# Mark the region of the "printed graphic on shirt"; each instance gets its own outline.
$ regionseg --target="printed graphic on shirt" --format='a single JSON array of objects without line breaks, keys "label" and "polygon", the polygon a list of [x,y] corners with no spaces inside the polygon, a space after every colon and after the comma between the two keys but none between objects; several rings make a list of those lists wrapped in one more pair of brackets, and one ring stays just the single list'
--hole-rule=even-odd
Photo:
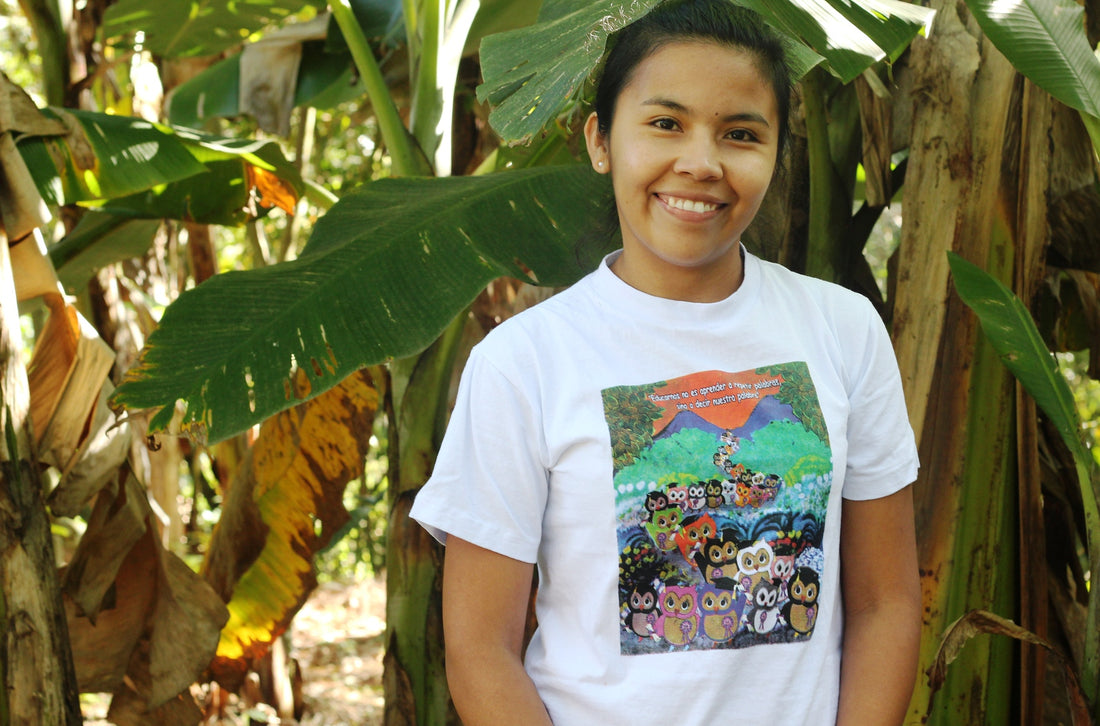
[{"label": "printed graphic on shirt", "polygon": [[810,639],[816,623],[824,563],[822,540],[833,469],[830,445],[817,394],[805,363],[793,362],[736,373],[709,371],[643,386],[623,386],[603,389],[603,405],[613,447],[619,552],[620,640],[623,655],[761,645]]}]

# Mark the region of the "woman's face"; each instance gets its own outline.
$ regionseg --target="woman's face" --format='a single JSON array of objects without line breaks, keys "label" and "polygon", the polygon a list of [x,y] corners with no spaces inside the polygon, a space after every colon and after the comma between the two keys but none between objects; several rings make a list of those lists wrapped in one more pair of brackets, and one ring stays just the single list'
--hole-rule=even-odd
[{"label": "woman's face", "polygon": [[742,275],[738,244],[742,233],[754,217],[774,174],[779,133],[775,93],[755,65],[752,56],[740,50],[708,42],[679,42],[663,46],[640,63],[617,99],[610,134],[600,135],[595,115],[589,117],[584,131],[594,169],[611,174],[625,250],[612,268],[626,283],[651,294],[675,299],[709,301],[723,299],[739,287]]}]

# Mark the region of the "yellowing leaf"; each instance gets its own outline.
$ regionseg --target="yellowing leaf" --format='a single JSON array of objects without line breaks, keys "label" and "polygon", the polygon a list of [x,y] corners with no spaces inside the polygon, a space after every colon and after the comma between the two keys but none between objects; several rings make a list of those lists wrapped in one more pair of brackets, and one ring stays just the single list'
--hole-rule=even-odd
[{"label": "yellowing leaf", "polygon": [[334,388],[312,400],[270,418],[261,427],[260,434],[225,496],[222,516],[212,538],[203,575],[226,600],[230,618],[223,631],[211,669],[216,679],[230,689],[237,688],[254,658],[261,657],[287,626],[316,584],[311,559],[349,519],[341,501],[347,483],[361,475],[379,399],[378,380],[366,369],[356,372]]},{"label": "yellowing leaf", "polygon": [[260,204],[269,207],[276,206],[289,214],[293,213],[298,199],[298,194],[292,185],[276,174],[254,165],[245,164],[248,183],[259,191],[261,196]]}]

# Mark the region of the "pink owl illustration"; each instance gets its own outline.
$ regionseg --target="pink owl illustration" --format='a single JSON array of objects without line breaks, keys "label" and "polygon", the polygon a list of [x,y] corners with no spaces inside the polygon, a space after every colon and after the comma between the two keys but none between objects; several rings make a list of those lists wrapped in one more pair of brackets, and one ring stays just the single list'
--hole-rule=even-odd
[{"label": "pink owl illustration", "polygon": [[667,491],[668,505],[671,507],[678,507],[683,510],[688,508],[688,489],[684,486],[668,486]]},{"label": "pink owl illustration", "polygon": [[660,596],[660,614],[657,621],[657,633],[672,645],[689,645],[696,635],[699,627],[699,610],[697,589],[693,586],[681,586],[667,585]]}]

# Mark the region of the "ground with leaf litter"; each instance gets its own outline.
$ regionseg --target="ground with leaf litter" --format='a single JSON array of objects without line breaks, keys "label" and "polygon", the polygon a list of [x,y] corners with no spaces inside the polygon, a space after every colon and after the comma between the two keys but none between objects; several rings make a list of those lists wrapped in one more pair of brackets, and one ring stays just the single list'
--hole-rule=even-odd
[{"label": "ground with leaf litter", "polygon": [[[302,671],[305,711],[300,721],[275,719],[273,710],[262,704],[250,707],[242,698],[230,697],[220,717],[212,715],[202,726],[247,726],[264,723],[307,726],[375,726],[382,723],[383,705],[382,680],[382,659],[385,624],[385,584],[383,579],[368,579],[359,582],[323,584],[314,591],[294,620],[291,636],[292,647],[289,656],[298,662]],[[108,697],[82,696],[85,726],[106,726],[105,714],[109,703]],[[209,692],[204,688],[199,699],[209,698]]]}]

